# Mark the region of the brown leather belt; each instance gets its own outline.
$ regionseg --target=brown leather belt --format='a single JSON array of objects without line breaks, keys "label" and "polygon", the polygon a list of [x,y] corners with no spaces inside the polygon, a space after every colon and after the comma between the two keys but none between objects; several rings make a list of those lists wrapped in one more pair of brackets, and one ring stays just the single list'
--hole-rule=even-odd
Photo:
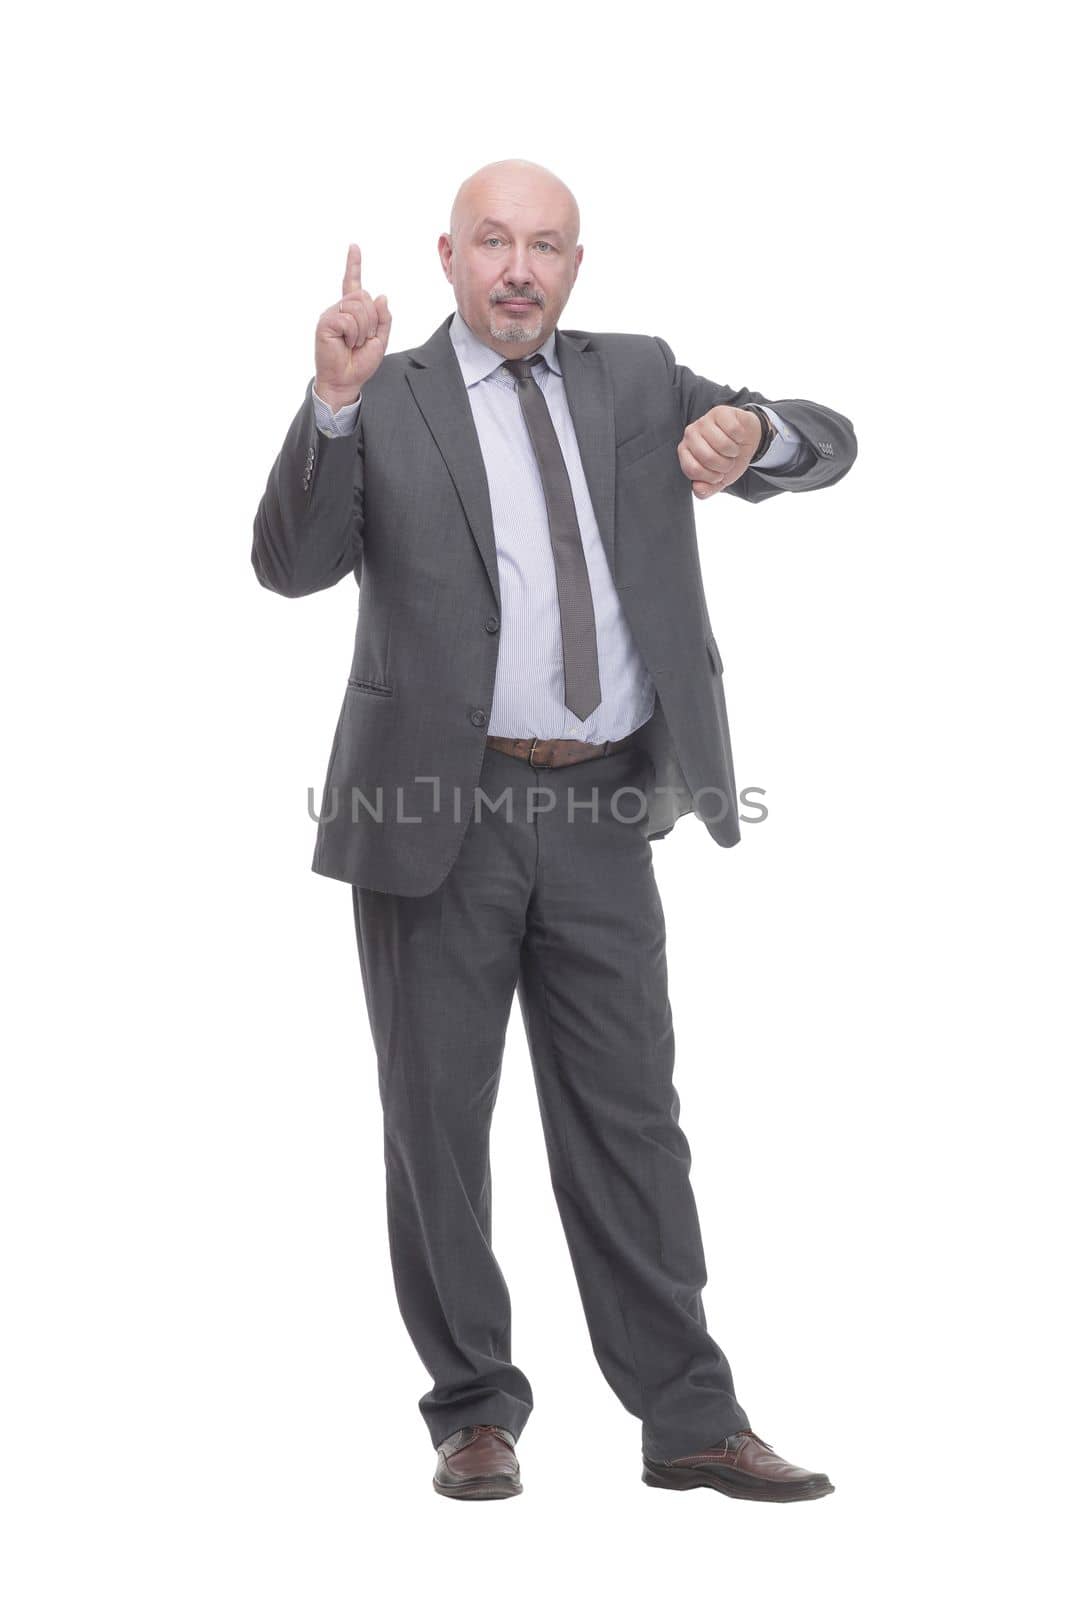
[{"label": "brown leather belt", "polygon": [[504,753],[529,762],[535,768],[561,767],[613,753],[631,744],[639,730],[635,730],[621,739],[606,741],[597,744],[563,738],[557,739],[516,738],[489,735],[486,742],[489,746]]}]

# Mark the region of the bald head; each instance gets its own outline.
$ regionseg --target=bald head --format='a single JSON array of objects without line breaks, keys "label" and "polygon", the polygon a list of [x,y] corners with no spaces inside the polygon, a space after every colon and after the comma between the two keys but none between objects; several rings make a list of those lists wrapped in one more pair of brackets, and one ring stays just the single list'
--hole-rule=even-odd
[{"label": "bald head", "polygon": [[515,158],[489,163],[466,178],[459,186],[450,212],[450,231],[454,238],[477,223],[480,215],[492,215],[491,200],[494,195],[505,195],[515,204],[529,211],[534,222],[538,208],[552,212],[557,225],[565,224],[570,248],[577,246],[580,227],[579,209],[574,195],[567,185],[548,169],[537,163]]},{"label": "bald head", "polygon": [[441,235],[437,245],[444,270],[453,288],[461,317],[482,342],[508,356],[521,357],[534,352],[551,335],[569,295],[584,253],[578,241],[580,222],[577,200],[564,182],[545,167],[526,160],[510,159],[488,163],[462,181],[452,204],[449,233]]}]

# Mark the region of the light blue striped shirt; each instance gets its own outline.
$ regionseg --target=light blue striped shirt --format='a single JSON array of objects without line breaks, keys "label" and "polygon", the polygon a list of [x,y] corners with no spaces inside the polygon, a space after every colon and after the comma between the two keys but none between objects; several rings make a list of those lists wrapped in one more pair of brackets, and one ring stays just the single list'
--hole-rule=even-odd
[{"label": "light blue striped shirt", "polygon": [[[469,398],[487,477],[495,536],[502,612],[495,686],[487,733],[501,736],[578,739],[594,743],[621,738],[643,724],[654,712],[655,688],[624,616],[605,556],[580,457],[556,351],[555,328],[538,350],[546,364],[535,367],[535,378],[543,392],[568,472],[590,581],[596,626],[601,701],[583,722],[565,707],[562,635],[546,502],[538,464],[522,413],[515,380],[501,365],[505,358],[477,338],[456,309],[449,329]],[[312,390],[317,426],[329,436],[348,434],[354,429],[361,399],[335,413]],[[780,431],[759,465],[785,467],[799,451],[800,437],[765,406]]]}]

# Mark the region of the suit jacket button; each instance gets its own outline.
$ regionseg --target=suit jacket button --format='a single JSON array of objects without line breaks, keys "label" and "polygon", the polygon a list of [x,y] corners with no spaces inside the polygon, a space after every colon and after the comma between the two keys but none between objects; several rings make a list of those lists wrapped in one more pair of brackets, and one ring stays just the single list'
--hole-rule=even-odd
[{"label": "suit jacket button", "polygon": [[487,716],[485,711],[480,708],[476,708],[470,714],[470,722],[476,726],[481,727],[485,725],[487,721]]},{"label": "suit jacket button", "polygon": [[497,632],[499,628],[499,620],[494,616],[490,616],[486,618],[484,626],[488,633],[493,634]]}]

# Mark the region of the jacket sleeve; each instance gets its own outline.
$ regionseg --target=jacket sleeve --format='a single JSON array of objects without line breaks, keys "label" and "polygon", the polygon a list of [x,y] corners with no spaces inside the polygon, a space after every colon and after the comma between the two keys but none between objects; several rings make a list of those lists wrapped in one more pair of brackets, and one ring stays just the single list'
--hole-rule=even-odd
[{"label": "jacket sleeve", "polygon": [[257,578],[264,588],[293,599],[330,587],[352,571],[358,584],[362,575],[363,537],[363,448],[362,405],[351,435],[328,438],[316,426],[311,382],[273,466],[254,519],[251,559]]},{"label": "jacket sleeve", "polygon": [[665,362],[668,378],[677,393],[683,429],[720,403],[739,407],[750,402],[770,405],[801,435],[806,447],[796,464],[785,470],[761,470],[759,465],[752,466],[735,482],[722,491],[755,503],[784,491],[800,492],[829,486],[844,477],[856,459],[857,443],[851,420],[828,407],[802,399],[773,399],[747,387],[735,390],[702,377],[677,362],[668,344],[657,336],[656,341]]}]

